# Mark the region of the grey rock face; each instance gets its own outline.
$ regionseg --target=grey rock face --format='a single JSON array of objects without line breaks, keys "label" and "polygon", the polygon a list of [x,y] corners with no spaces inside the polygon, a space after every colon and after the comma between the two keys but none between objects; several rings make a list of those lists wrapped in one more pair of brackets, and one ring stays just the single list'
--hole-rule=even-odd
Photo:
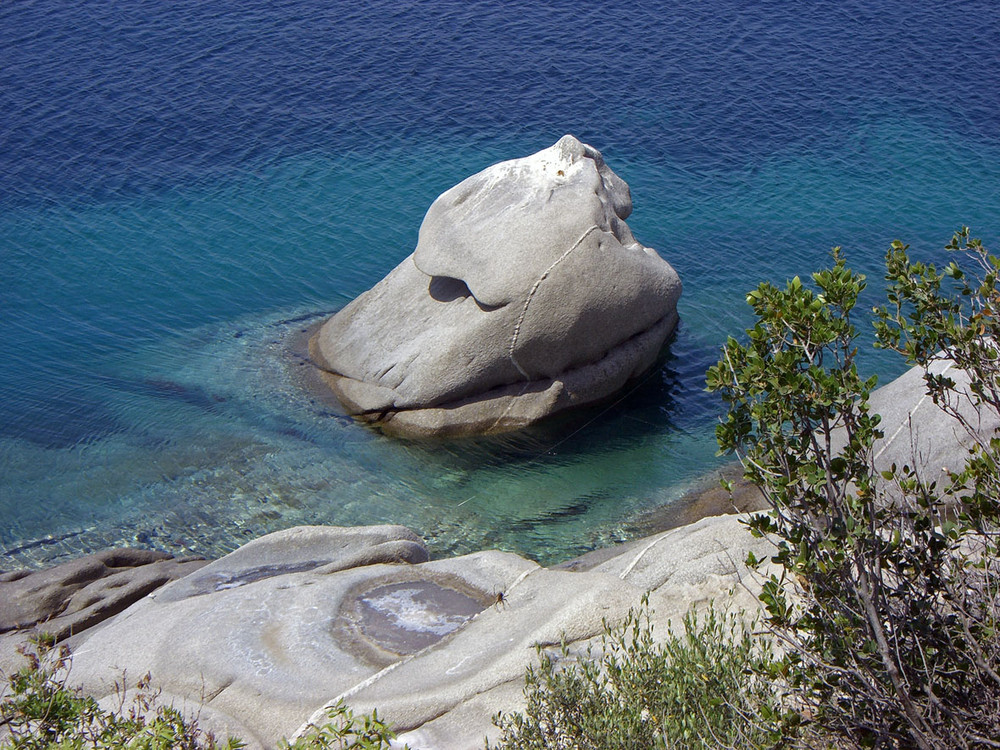
[{"label": "grey rock face", "polygon": [[492,606],[491,593],[510,585],[524,570],[538,567],[509,553],[487,552],[453,561],[428,562],[426,549],[413,533],[400,526],[351,528],[300,527],[268,535],[137,602],[112,623],[90,633],[73,651],[72,679],[98,698],[116,693],[115,683],[151,672],[157,685],[167,694],[195,706],[203,704],[224,724],[238,729],[254,746],[274,747],[281,737],[290,735],[319,705],[379,673],[384,668],[449,638],[479,612]]},{"label": "grey rock face", "polygon": [[[950,407],[966,421],[968,427],[928,396],[922,366],[912,367],[897,378],[873,391],[869,400],[869,410],[880,417],[879,428],[884,436],[874,442],[872,460],[883,502],[895,504],[915,502],[913,496],[904,496],[895,480],[882,480],[881,473],[894,467],[900,472],[907,466],[926,484],[936,482],[940,493],[949,485],[949,472],[961,472],[970,456],[969,452],[975,443],[986,443],[1000,431],[1000,418],[988,408],[975,406],[970,376],[942,354],[930,366],[930,373],[951,378],[956,386],[950,398]],[[839,427],[833,434],[833,449],[840,451],[847,439],[845,430]]]},{"label": "grey rock face", "polygon": [[41,571],[10,573],[0,576],[0,633],[28,629],[47,632],[59,639],[64,639],[122,611],[131,604],[167,582],[182,577],[206,564],[201,558],[174,558],[166,553],[127,548],[107,550]]},{"label": "grey rock face", "polygon": [[35,636],[45,632],[60,641],[71,643],[83,633],[113,617],[161,586],[197,570],[207,562],[199,558],[174,558],[163,552],[126,548],[107,550],[40,571],[20,571],[0,574],[0,676],[12,674],[24,666],[24,659],[19,650]]},{"label": "grey rock face", "polygon": [[568,135],[553,146],[528,157],[497,164],[447,190],[431,205],[422,224],[416,250],[377,285],[332,317],[313,338],[309,351],[328,384],[351,414],[401,434],[459,434],[516,429],[560,410],[608,397],[651,366],[676,323],[681,284],[675,270],[652,250],[637,242],[625,222],[632,208],[628,186],[607,167],[598,151]]},{"label": "grey rock face", "polygon": [[[876,469],[880,471],[895,465],[912,467],[925,482],[937,481],[943,488],[947,483],[947,471],[961,471],[969,457],[969,450],[975,441],[960,422],[935,403],[926,392],[923,368],[913,367],[898,378],[875,391],[870,398],[870,409],[881,416],[880,428],[885,436],[874,445]],[[970,389],[970,376],[950,360],[942,358],[931,366],[931,373],[952,378],[957,386],[951,405],[973,426],[980,440],[987,441],[1000,429],[1000,420],[988,408],[976,409]],[[891,498],[896,494],[891,486],[886,491]]]},{"label": "grey rock face", "polygon": [[[737,582],[750,579],[742,562],[750,549],[763,558],[774,550],[767,541],[752,538],[735,517],[710,519],[646,539],[585,572],[547,569],[510,553],[487,551],[450,559],[427,561],[422,545],[403,527],[293,529],[266,536],[139,601],[104,627],[94,630],[74,649],[71,679],[99,698],[116,694],[114,684],[149,672],[174,704],[213,718],[213,727],[237,733],[253,747],[275,747],[279,739],[306,730],[307,719],[322,725],[326,708],[343,699],[356,711],[378,710],[413,748],[481,748],[495,712],[521,707],[524,669],[537,661],[536,644],[559,644],[564,637],[579,652],[602,633],[604,620],[616,623],[649,590],[659,630],[694,604],[726,597]],[[732,605],[754,607],[752,589],[740,587]],[[401,556],[393,542],[402,542],[411,552]]]}]

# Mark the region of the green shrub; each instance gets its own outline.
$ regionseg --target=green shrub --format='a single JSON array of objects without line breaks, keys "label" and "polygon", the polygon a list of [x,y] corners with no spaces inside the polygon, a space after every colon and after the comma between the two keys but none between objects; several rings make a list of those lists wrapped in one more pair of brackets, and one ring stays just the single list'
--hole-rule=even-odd
[{"label": "green shrub", "polygon": [[[377,711],[357,716],[341,701],[327,710],[328,722],[320,726],[313,726],[304,736],[291,743],[283,742],[278,745],[284,750],[382,750],[392,748],[391,741],[395,738],[395,734],[387,724],[378,717]],[[403,750],[407,750],[408,746],[403,746]]]},{"label": "green shrub", "polygon": [[[1000,443],[994,435],[979,436],[977,418],[957,409],[956,381],[928,370],[927,392],[964,425],[975,442],[968,465],[943,486],[906,465],[875,473],[872,447],[881,435],[878,416],[869,412],[868,398],[877,380],[858,375],[853,311],[866,280],[848,269],[836,249],[832,268],[813,274],[814,292],[796,277],[782,289],[763,283],[746,298],[758,317],[745,345],[730,338],[719,363],[708,372],[708,388],[721,393],[729,413],[717,430],[719,446],[740,456],[747,476],[763,490],[772,511],[751,518],[751,531],[775,538],[784,575],[766,579],[761,599],[786,650],[789,678],[820,731],[863,747],[940,748],[1000,747],[1000,596],[997,546]],[[970,282],[954,262],[940,273],[932,266],[910,262],[904,245],[895,242],[887,257],[890,308],[878,311],[880,345],[904,351],[910,362],[927,367],[946,357],[969,373],[975,410],[1000,414],[998,262],[963,230],[948,247],[970,253],[981,273]],[[949,294],[945,280],[953,279],[960,285]]]},{"label": "green shrub", "polygon": [[149,675],[140,681],[136,698],[126,712],[124,704],[116,711],[103,710],[93,698],[83,695],[81,691],[67,687],[68,653],[64,646],[55,646],[53,639],[44,636],[22,651],[29,664],[9,677],[9,687],[0,704],[0,722],[11,733],[0,745],[5,750],[42,750],[48,748],[101,750],[127,747],[136,750],[235,750],[244,744],[233,738],[219,744],[212,734],[201,730],[195,721],[188,722],[176,709],[161,706],[152,711],[158,692],[151,689]]},{"label": "green shrub", "polygon": [[[220,744],[211,733],[203,731],[195,720],[188,720],[175,708],[155,705],[159,692],[153,689],[151,677],[147,674],[138,684],[135,698],[126,706],[124,698],[114,711],[104,709],[92,698],[66,685],[69,668],[68,651],[48,636],[43,636],[22,651],[28,662],[24,668],[10,676],[7,689],[0,696],[0,729],[6,727],[11,734],[0,742],[0,750],[112,750],[124,748],[131,750],[236,750],[246,745],[234,737]],[[290,745],[283,741],[280,746],[289,750],[387,750],[395,734],[375,713],[357,716],[341,702],[329,709],[329,722],[310,731]]]},{"label": "green shrub", "polygon": [[646,599],[640,609],[631,611],[620,628],[606,626],[597,657],[589,648],[584,658],[574,659],[565,645],[554,655],[539,647],[540,665],[527,671],[525,693],[528,705],[523,713],[499,714],[493,720],[502,732],[494,750],[523,750],[655,748],[770,748],[780,741],[785,717],[780,716],[771,683],[776,662],[766,642],[754,639],[735,615],[723,616],[710,608],[700,621],[693,611],[684,618],[684,634],[669,633],[663,642],[655,641]]}]

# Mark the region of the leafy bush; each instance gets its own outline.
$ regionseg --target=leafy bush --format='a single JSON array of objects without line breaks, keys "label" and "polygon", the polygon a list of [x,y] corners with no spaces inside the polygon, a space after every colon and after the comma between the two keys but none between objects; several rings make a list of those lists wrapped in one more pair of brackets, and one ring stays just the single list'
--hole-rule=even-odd
[{"label": "leafy bush", "polygon": [[94,699],[66,686],[68,671],[68,653],[64,646],[55,646],[52,638],[42,636],[33,646],[22,651],[28,660],[28,665],[9,678],[9,691],[0,703],[0,725],[5,725],[11,734],[0,745],[5,750],[42,750],[46,748],[83,748],[97,750],[129,747],[138,750],[235,750],[244,744],[233,738],[219,744],[211,733],[203,732],[195,722],[189,722],[175,709],[162,706],[150,711],[158,694],[151,689],[149,675],[139,682],[138,696],[128,710],[110,711],[102,709]]},{"label": "leafy bush", "polygon": [[[44,636],[22,651],[29,662],[23,669],[10,676],[8,689],[0,695],[0,729],[7,728],[10,736],[0,740],[1,750],[45,750],[57,748],[68,750],[112,750],[122,748],[133,750],[236,750],[246,745],[234,737],[220,744],[211,733],[203,731],[195,720],[188,720],[175,708],[155,705],[159,692],[153,689],[149,674],[139,681],[136,695],[126,710],[124,697],[115,710],[104,710],[94,699],[66,685],[70,660],[65,647],[55,645],[52,637]],[[308,732],[291,744],[283,741],[280,746],[289,750],[387,750],[395,734],[375,713],[357,716],[341,702],[329,709],[329,722]]]},{"label": "leafy bush", "polygon": [[606,626],[597,657],[589,649],[585,658],[573,659],[565,643],[555,656],[539,647],[540,665],[527,671],[525,693],[528,702],[524,713],[498,714],[493,721],[503,732],[494,750],[523,750],[655,748],[771,748],[781,737],[784,717],[780,716],[770,682],[776,662],[766,642],[755,640],[734,615],[724,616],[710,608],[700,621],[693,611],[684,618],[684,634],[669,633],[665,641],[655,642],[646,599],[640,609],[631,611],[620,628]]},{"label": "leafy bush", "polygon": [[[766,579],[761,597],[775,632],[785,643],[790,680],[821,730],[865,747],[967,748],[1000,746],[1000,657],[997,538],[1000,440],[977,434],[978,419],[960,408],[957,381],[929,368],[942,357],[953,361],[972,378],[968,390],[976,411],[1000,413],[998,261],[962,230],[948,247],[970,252],[982,274],[969,282],[955,262],[939,273],[933,266],[910,262],[904,245],[895,242],[887,257],[890,308],[877,311],[880,345],[902,351],[912,363],[927,367],[926,384],[934,400],[965,425],[976,441],[967,466],[942,486],[906,465],[875,473],[872,447],[881,435],[878,416],[870,413],[868,400],[877,380],[859,376],[856,365],[856,333],[851,316],[866,280],[849,269],[836,249],[832,268],[813,274],[814,292],[796,277],[783,289],[763,283],[746,298],[758,317],[745,345],[730,338],[719,363],[708,372],[708,389],[719,392],[729,408],[726,420],[716,429],[720,447],[741,457],[747,477],[763,489],[772,511],[751,518],[751,531],[776,538],[784,574]],[[948,277],[960,284],[950,295],[945,288]]]},{"label": "leafy bush", "polygon": [[[387,724],[378,717],[377,712],[356,716],[341,700],[326,711],[329,721],[321,726],[314,726],[304,736],[291,743],[283,742],[278,745],[284,750],[382,750],[391,748],[395,734]],[[407,750],[408,746],[403,746],[403,750]]]}]

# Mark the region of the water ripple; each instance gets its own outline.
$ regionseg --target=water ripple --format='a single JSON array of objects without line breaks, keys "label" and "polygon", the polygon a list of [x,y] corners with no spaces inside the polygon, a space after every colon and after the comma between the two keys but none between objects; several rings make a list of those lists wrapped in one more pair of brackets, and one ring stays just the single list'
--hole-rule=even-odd
[{"label": "water ripple", "polygon": [[[0,260],[4,274],[0,305],[0,549],[27,549],[0,565],[29,565],[116,541],[217,554],[250,535],[299,522],[404,522],[427,536],[441,553],[498,544],[547,561],[621,538],[629,514],[674,498],[716,460],[710,431],[719,406],[702,390],[702,376],[724,338],[749,323],[743,296],[757,281],[810,273],[836,244],[877,284],[883,250],[898,236],[931,258],[959,224],[970,224],[995,249],[1000,225],[1000,58],[991,52],[1000,33],[1000,13],[989,0],[919,3],[851,0],[831,6],[728,0],[611,6],[587,0],[405,3],[206,2],[137,0],[126,4],[0,3]],[[635,235],[670,259],[685,280],[681,324],[665,367],[611,413],[586,412],[520,437],[432,446],[385,441],[318,405],[297,405],[276,373],[272,346],[285,319],[331,312],[377,281],[412,250],[423,213],[436,195],[486,165],[547,146],[569,131],[594,144],[633,188]],[[871,356],[865,365],[891,376],[900,364]]]}]

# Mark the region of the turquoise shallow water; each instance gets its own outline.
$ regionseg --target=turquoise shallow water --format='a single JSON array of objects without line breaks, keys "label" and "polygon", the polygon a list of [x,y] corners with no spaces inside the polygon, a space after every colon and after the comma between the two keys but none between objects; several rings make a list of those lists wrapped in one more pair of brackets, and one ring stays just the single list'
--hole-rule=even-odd
[{"label": "turquoise shallow water", "polygon": [[[644,7],[625,17],[599,4],[511,4],[503,8],[447,3],[338,7],[321,14],[305,3],[285,2],[231,11],[213,3],[59,8],[28,4],[0,8],[0,262],[0,554],[0,568],[31,566],[120,542],[215,555],[261,533],[300,523],[405,523],[424,535],[437,555],[500,546],[548,562],[622,539],[638,513],[676,499],[718,463],[712,433],[719,406],[701,388],[722,341],[749,323],[742,297],[761,279],[779,280],[818,268],[836,244],[872,279],[871,302],[877,302],[881,254],[897,236],[931,258],[963,222],[999,249],[1000,133],[996,108],[1000,62],[981,51],[1000,36],[993,4],[843,6],[832,14],[773,3],[750,9],[726,3]],[[664,365],[619,402],[505,438],[427,443],[392,441],[352,423],[301,386],[297,346],[303,330],[372,285],[413,250],[422,214],[435,196],[475,170],[546,147],[568,131],[596,145],[633,190],[632,231],[676,266],[685,284],[680,326]],[[872,355],[865,364],[887,377],[900,372],[900,363]]]}]

